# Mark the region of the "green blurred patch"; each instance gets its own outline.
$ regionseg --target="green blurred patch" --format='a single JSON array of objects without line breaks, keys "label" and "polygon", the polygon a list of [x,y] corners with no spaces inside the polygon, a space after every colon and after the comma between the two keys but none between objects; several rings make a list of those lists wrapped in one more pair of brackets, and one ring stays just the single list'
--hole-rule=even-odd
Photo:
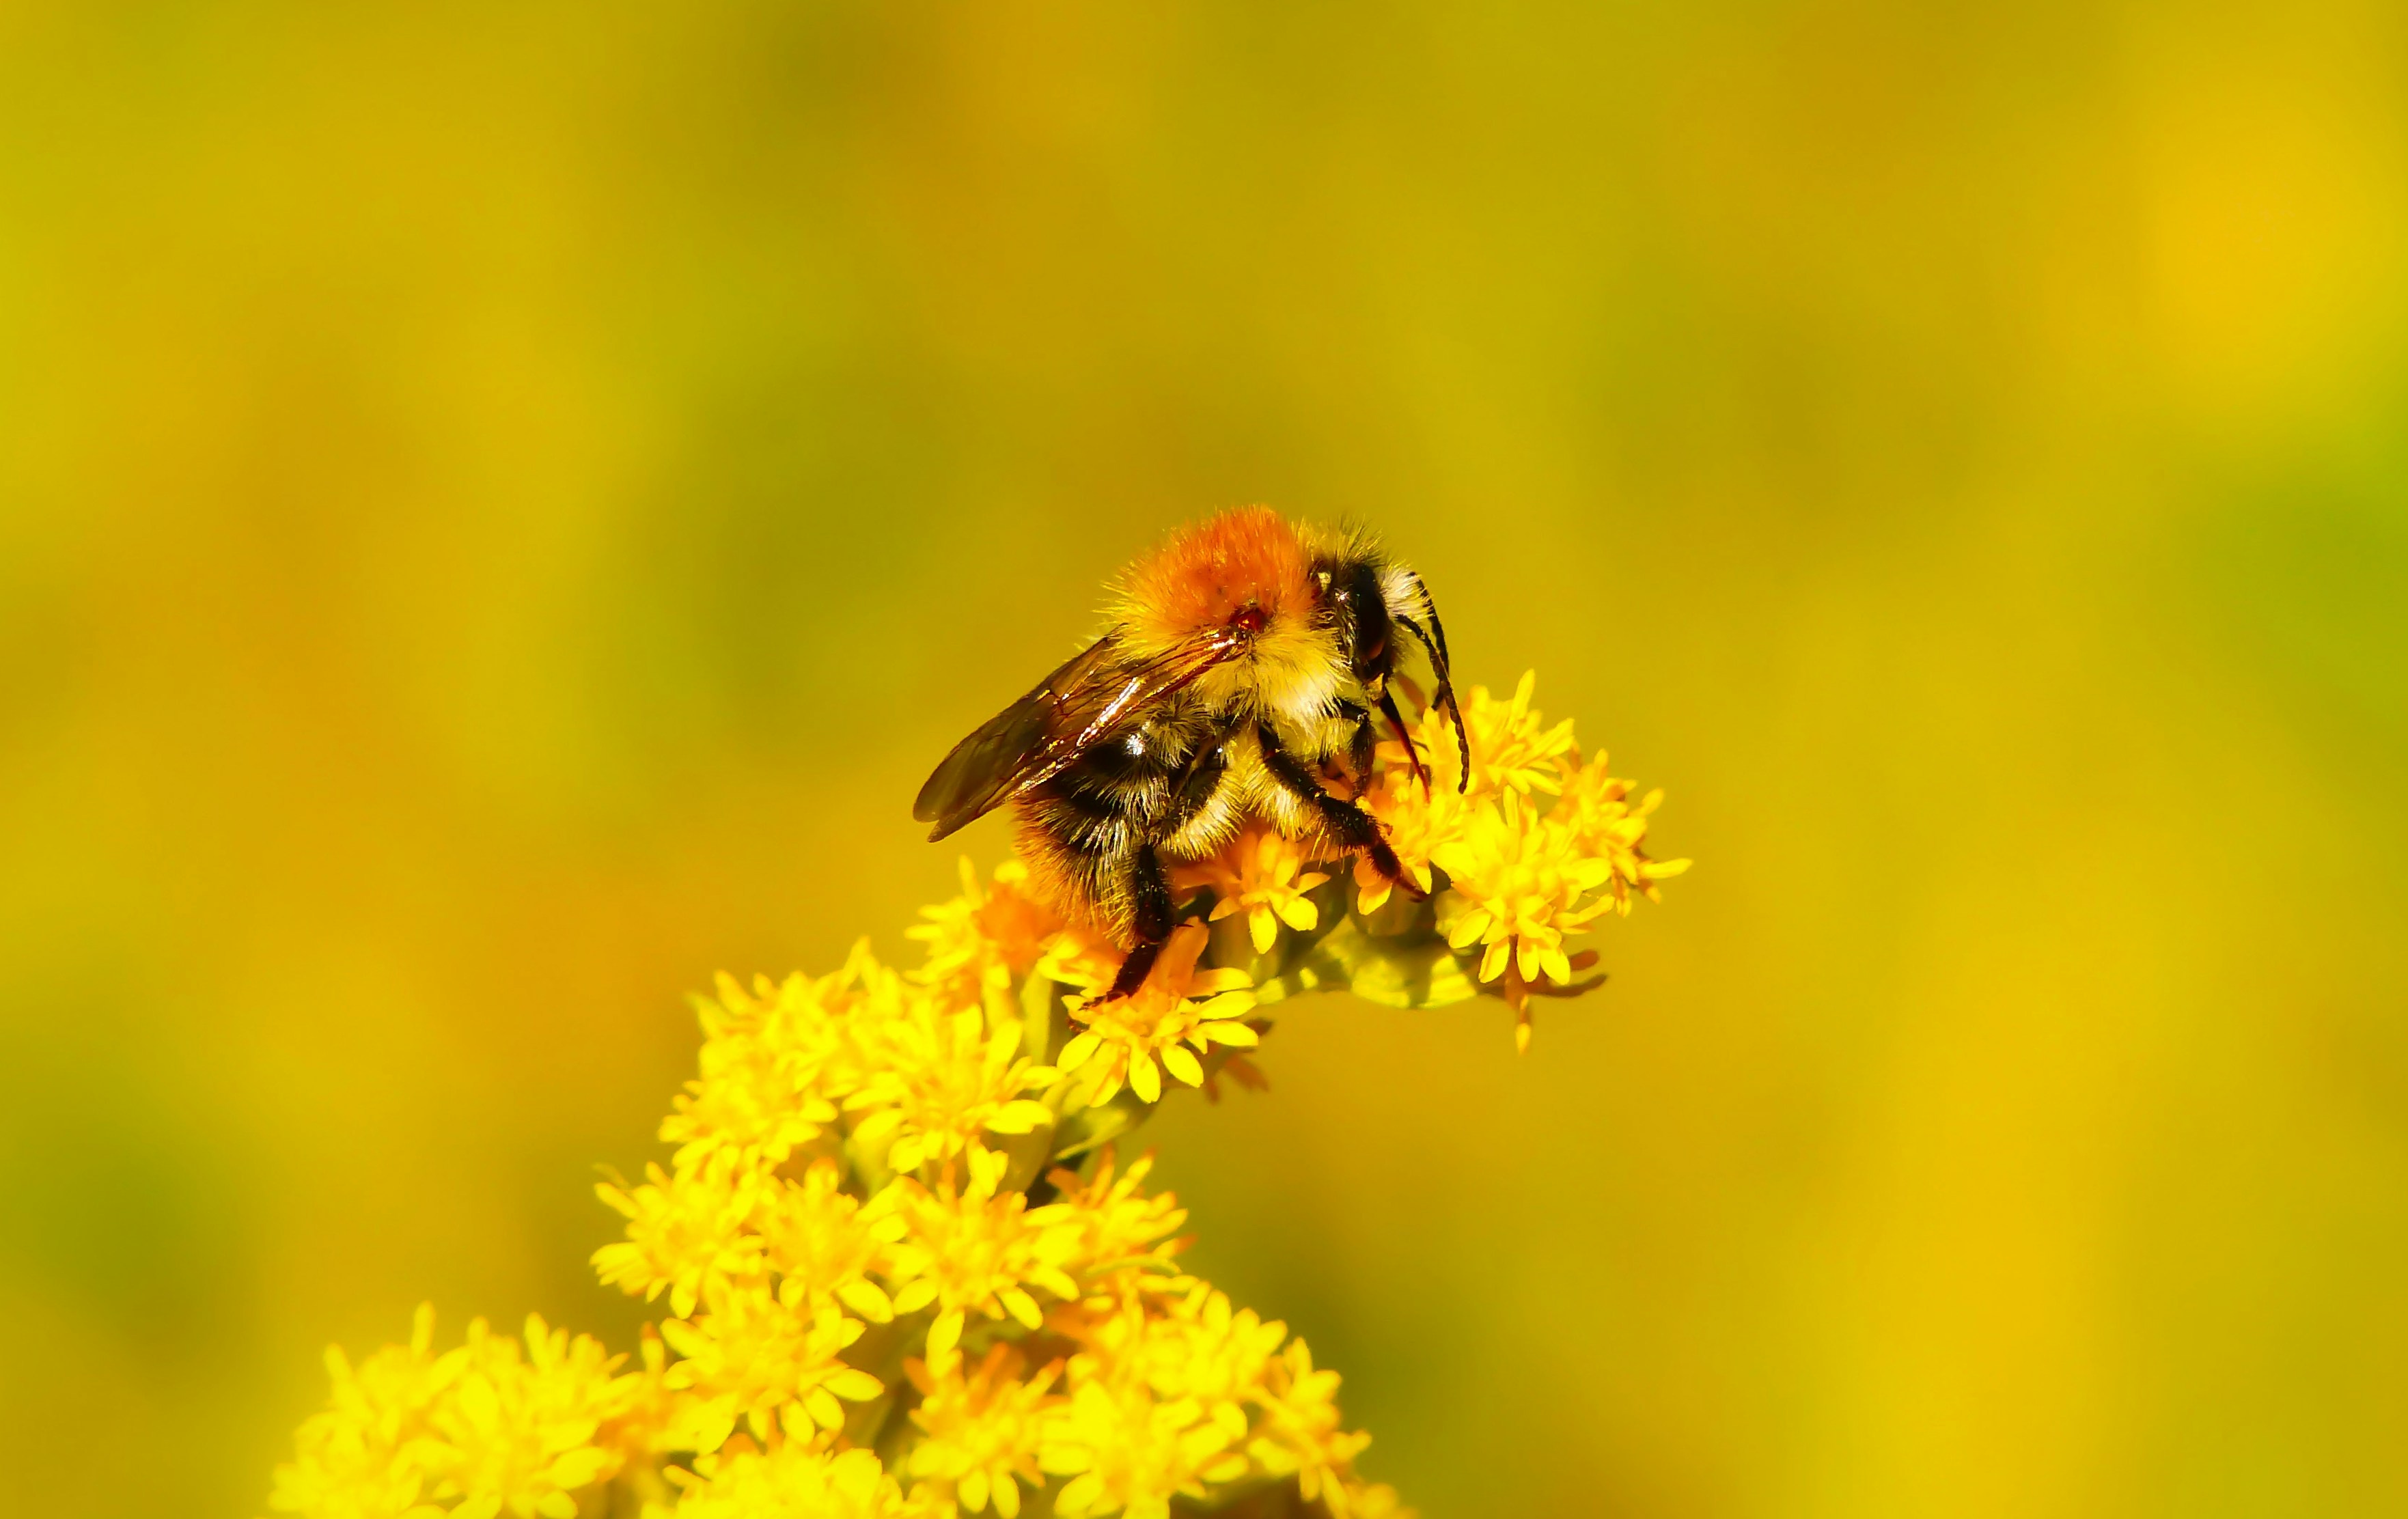
[{"label": "green blurred patch", "polygon": [[223,1349],[228,1330],[211,1313],[247,1269],[238,1170],[215,1134],[188,1117],[188,1096],[142,1047],[146,1021],[143,998],[104,964],[84,967],[85,975],[16,982],[0,993],[15,1014],[0,1025],[0,1271],[108,1325],[141,1354],[179,1361]]},{"label": "green blurred patch", "polygon": [[2188,544],[2223,648],[2258,676],[2263,691],[2310,731],[2368,762],[2392,762],[2408,743],[2408,401],[2359,436],[2284,461],[2280,467],[2250,469],[2220,492]]}]

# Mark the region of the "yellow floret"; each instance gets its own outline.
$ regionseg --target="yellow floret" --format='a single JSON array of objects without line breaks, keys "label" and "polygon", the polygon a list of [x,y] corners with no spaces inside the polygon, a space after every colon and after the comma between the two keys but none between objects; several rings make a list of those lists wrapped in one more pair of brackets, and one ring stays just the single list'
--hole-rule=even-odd
[{"label": "yellow floret", "polygon": [[910,1462],[916,1495],[929,1483],[965,1511],[982,1513],[991,1504],[1001,1519],[1015,1519],[1022,1508],[1022,1485],[1035,1492],[1046,1482],[1038,1461],[1045,1415],[1060,1399],[1050,1393],[1063,1368],[1056,1362],[1025,1375],[1025,1358],[1015,1346],[1000,1343],[992,1346],[977,1369],[966,1373],[959,1350],[908,1363],[907,1370],[923,1401],[910,1417],[923,1434]]},{"label": "yellow floret", "polygon": [[1493,982],[1511,966],[1526,983],[1546,979],[1568,983],[1571,971],[1562,940],[1612,905],[1610,900],[1583,900],[1612,880],[1612,863],[1587,853],[1569,831],[1521,804],[1517,795],[1508,792],[1500,801],[1476,808],[1460,839],[1441,849],[1437,863],[1446,870],[1461,909],[1442,927],[1453,947],[1484,946],[1479,977]]},{"label": "yellow floret", "polygon": [[906,1498],[872,1452],[858,1449],[836,1455],[789,1442],[767,1452],[747,1448],[697,1458],[691,1472],[671,1468],[668,1476],[682,1490],[675,1510],[676,1519],[931,1519],[946,1511]]},{"label": "yellow floret", "polygon": [[1242,1447],[1249,1423],[1241,1407],[1188,1396],[1176,1370],[1166,1365],[1186,1345],[1161,1346],[1156,1336],[1176,1335],[1145,1295],[1125,1291],[1117,1305],[1104,1313],[1082,1315],[1073,1329],[1084,1346],[1067,1365],[1070,1395],[1048,1419],[1039,1460],[1044,1471],[1069,1479],[1056,1496],[1056,1512],[1068,1519],[1121,1512],[1132,1519],[1166,1519],[1174,1498],[1203,1498],[1211,1485],[1236,1482],[1248,1474],[1251,1463]]},{"label": "yellow floret", "polygon": [[1300,1339],[1292,1341],[1267,1366],[1256,1402],[1260,1412],[1249,1453],[1264,1471],[1276,1475],[1295,1475],[1304,1499],[1321,1498],[1337,1519],[1349,1519],[1356,1486],[1352,1462],[1371,1441],[1368,1433],[1345,1430],[1334,1398],[1340,1379],[1335,1371],[1315,1369],[1307,1343]]},{"label": "yellow floret", "polygon": [[1582,849],[1606,862],[1612,872],[1609,885],[1616,911],[1627,915],[1633,892],[1653,900],[1661,900],[1655,882],[1684,873],[1691,862],[1685,859],[1658,862],[1648,858],[1643,848],[1649,819],[1664,799],[1661,789],[1651,791],[1634,806],[1627,798],[1633,782],[1608,775],[1606,753],[1600,752],[1585,764],[1577,763],[1576,752],[1564,762],[1561,796],[1551,815],[1567,828]]},{"label": "yellow floret", "polygon": [[603,1281],[652,1300],[667,1291],[674,1313],[690,1315],[703,1296],[734,1282],[751,1280],[761,1271],[760,1240],[751,1225],[772,1182],[767,1174],[737,1153],[722,1151],[669,1174],[650,1164],[647,1182],[629,1189],[611,1183],[597,1183],[597,1197],[627,1218],[627,1240],[599,1248],[592,1258]]},{"label": "yellow floret", "polygon": [[1255,1007],[1247,972],[1234,968],[1199,969],[1197,964],[1210,938],[1204,924],[1189,924],[1173,932],[1147,982],[1131,995],[1114,1001],[1074,1005],[1070,1016],[1082,1025],[1055,1058],[1056,1068],[1073,1078],[1073,1102],[1101,1107],[1126,1086],[1147,1104],[1160,1099],[1164,1071],[1189,1086],[1200,1086],[1205,1073],[1199,1057],[1214,1046],[1251,1047],[1260,1042],[1257,1033],[1242,1021]]},{"label": "yellow floret", "polygon": [[834,1301],[867,1323],[883,1324],[894,1318],[892,1300],[873,1278],[892,1272],[894,1248],[906,1235],[906,1224],[891,1211],[872,1212],[842,1190],[840,1167],[829,1158],[814,1162],[800,1183],[781,1182],[776,1197],[764,1204],[758,1214],[764,1263],[780,1275],[779,1300],[789,1309],[818,1308]]},{"label": "yellow floret", "polygon": [[861,1115],[854,1120],[851,1140],[861,1154],[882,1155],[888,1169],[906,1173],[958,1154],[986,1133],[1021,1134],[1054,1122],[1054,1111],[1022,1094],[1052,1083],[1056,1072],[1018,1053],[1024,1031],[1018,1022],[1007,1022],[990,1031],[988,1015],[978,1005],[949,1012],[925,996],[908,998],[900,1013],[862,1033],[863,1047],[871,1063],[859,1086],[843,1098],[844,1109]]},{"label": "yellow floret", "polygon": [[816,984],[796,976],[777,990],[764,984],[757,999],[723,974],[717,999],[697,1004],[707,1036],[699,1058],[700,1073],[673,1101],[674,1111],[661,1125],[660,1139],[678,1147],[677,1163],[692,1165],[723,1149],[738,1152],[744,1163],[778,1164],[836,1119],[836,1110],[817,1089],[827,1065],[843,1053],[843,1029],[820,1000]]},{"label": "yellow floret", "polygon": [[1550,729],[1542,726],[1540,714],[1529,706],[1535,684],[1535,670],[1524,673],[1510,701],[1497,701],[1484,686],[1474,686],[1460,698],[1463,719],[1471,752],[1470,794],[1496,796],[1510,792],[1527,796],[1533,790],[1552,794],[1559,789],[1559,758],[1575,752],[1571,720],[1565,720]]},{"label": "yellow floret", "polygon": [[908,1229],[895,1250],[892,1298],[897,1312],[911,1313],[933,1305],[938,1311],[928,1330],[927,1354],[938,1356],[956,1344],[970,1315],[1012,1320],[1032,1330],[1043,1321],[1032,1288],[1064,1299],[1077,1295],[1077,1284],[1065,1270],[1070,1241],[1028,1210],[1025,1194],[996,1190],[1005,1160],[994,1153],[972,1152],[968,1157],[968,1184],[956,1187],[949,1177],[933,1189],[909,1178],[897,1179],[871,1206],[894,1209]]},{"label": "yellow floret", "polygon": [[1062,1193],[1060,1199],[1031,1215],[1049,1234],[1045,1249],[1050,1257],[1072,1263],[1083,1274],[1134,1268],[1168,1270],[1179,1245],[1168,1239],[1188,1217],[1172,1194],[1145,1194],[1141,1185],[1153,1168],[1153,1156],[1142,1156],[1116,1178],[1114,1148],[1104,1145],[1092,1179],[1082,1182],[1074,1172],[1058,1170],[1050,1178]]},{"label": "yellow floret", "polygon": [[618,1375],[624,1357],[609,1355],[595,1340],[551,1329],[531,1314],[522,1340],[492,1336],[481,1319],[470,1323],[466,1344],[438,1356],[431,1354],[432,1309],[420,1309],[409,1344],[382,1349],[354,1369],[337,1348],[326,1354],[334,1387],[330,1409],[304,1423],[296,1438],[296,1459],[277,1470],[271,1509],[308,1515],[510,1514],[520,1519],[573,1519],[579,1491],[610,1480],[634,1451],[648,1449],[647,1432],[627,1426],[627,1416],[646,1403],[657,1369]]},{"label": "yellow floret", "polygon": [[682,1358],[667,1367],[664,1384],[677,1396],[664,1442],[672,1450],[718,1451],[741,1421],[756,1439],[768,1439],[774,1429],[802,1440],[841,1426],[844,1417],[839,1401],[873,1400],[885,1391],[879,1378],[844,1364],[839,1354],[862,1335],[864,1326],[826,1305],[801,1311],[788,1310],[760,1285],[726,1289],[707,1301],[707,1311],[688,1320],[669,1320],[661,1326],[664,1340]]},{"label": "yellow floret", "polygon": [[966,856],[960,861],[962,893],[945,903],[921,910],[924,922],[905,930],[905,936],[926,944],[926,962],[912,977],[934,989],[941,1006],[952,1009],[980,1005],[1009,989],[1011,981],[1028,970],[1062,925],[1059,916],[1026,891],[1027,868],[1015,859],[996,867],[991,885],[982,885],[973,863]]},{"label": "yellow floret", "polygon": [[1330,879],[1326,873],[1306,869],[1314,857],[1308,846],[1259,822],[1241,830],[1223,850],[1180,878],[1211,886],[1218,897],[1208,917],[1213,922],[1243,912],[1256,954],[1268,953],[1283,924],[1302,933],[1319,926],[1318,907],[1306,895]]}]

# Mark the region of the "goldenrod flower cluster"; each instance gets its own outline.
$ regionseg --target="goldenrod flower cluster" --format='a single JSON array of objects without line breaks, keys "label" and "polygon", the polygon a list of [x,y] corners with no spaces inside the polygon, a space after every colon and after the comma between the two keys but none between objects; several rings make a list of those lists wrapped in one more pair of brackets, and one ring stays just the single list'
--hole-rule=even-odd
[{"label": "goldenrod flower cluster", "polygon": [[1355,1469],[1369,1437],[1347,1428],[1334,1400],[1339,1379],[1297,1338],[1182,1269],[1177,1200],[1147,1187],[1151,1157],[1123,1165],[1116,1145],[1175,1084],[1213,1089],[1220,1075],[1259,1085],[1247,1056],[1268,1027],[1259,1010],[1294,994],[1342,985],[1391,1005],[1435,1006],[1493,992],[1510,1004],[1526,1046],[1530,996],[1584,990],[1568,939],[1684,867],[1643,853],[1654,793],[1641,800],[1530,709],[1528,677],[1509,702],[1474,688],[1464,701],[1469,782],[1442,719],[1425,712],[1414,732],[1427,782],[1394,744],[1363,794],[1425,897],[1417,901],[1323,847],[1256,825],[1180,876],[1188,915],[1135,996],[1100,1002],[1121,953],[1036,900],[1016,863],[982,881],[965,862],[962,891],[907,933],[924,948],[917,968],[883,965],[865,943],[832,975],[720,983],[700,1001],[700,1066],[660,1128],[669,1162],[598,1190],[626,1229],[594,1257],[602,1280],[661,1306],[633,1359],[530,1319],[522,1342],[470,1324],[464,1345],[437,1354],[424,1309],[408,1341],[353,1364],[331,1351],[332,1404],[302,1426],[269,1506],[313,1519],[763,1519],[982,1514],[1149,1519],[1240,1504],[1345,1518],[1399,1514],[1395,1495]]},{"label": "goldenrod flower cluster", "polygon": [[[1685,871],[1689,860],[1651,861],[1642,849],[1649,818],[1663,798],[1660,789],[1630,803],[1631,782],[1611,777],[1604,752],[1584,761],[1569,719],[1548,728],[1530,704],[1536,672],[1525,673],[1510,701],[1498,702],[1484,687],[1474,687],[1461,702],[1471,755],[1468,781],[1437,713],[1425,711],[1414,735],[1422,753],[1432,757],[1426,783],[1402,764],[1402,744],[1383,746],[1388,760],[1363,804],[1382,821],[1409,872],[1426,890],[1442,870],[1447,888],[1435,898],[1434,924],[1451,952],[1477,955],[1476,980],[1498,984],[1516,1015],[1516,1046],[1526,1051],[1530,1035],[1529,996],[1584,990],[1573,975],[1595,962],[1594,953],[1571,953],[1565,941],[1608,911],[1627,916],[1634,895],[1660,900],[1656,882]],[[1361,914],[1375,914],[1393,894],[1389,882],[1358,859],[1354,871]]]}]

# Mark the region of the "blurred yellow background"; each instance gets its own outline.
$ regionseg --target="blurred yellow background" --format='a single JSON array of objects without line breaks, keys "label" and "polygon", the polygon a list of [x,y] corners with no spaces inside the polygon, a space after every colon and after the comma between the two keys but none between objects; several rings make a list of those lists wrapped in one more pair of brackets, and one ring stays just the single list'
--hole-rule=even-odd
[{"label": "blurred yellow background", "polygon": [[696,1040],[681,995],[719,970],[827,969],[863,932],[886,951],[955,872],[908,815],[928,765],[1086,632],[1100,579],[1170,523],[1240,501],[1374,522],[1437,590],[1467,679],[1504,686],[1535,665],[1541,704],[1670,796],[1656,839],[1698,867],[1600,940],[1612,984],[1544,1019],[1520,1062],[1500,1009],[1406,1015],[1326,1001],[1283,1017],[1265,1097],[1172,1105],[1151,1133],[1194,1217],[1199,1268],[1307,1335],[1377,1440],[1367,1464],[1431,1515],[2396,1514],[2408,1505],[2408,12],[2380,4],[1915,7],[1860,0],[1684,7],[35,4],[0,5],[0,1449],[11,1512],[246,1516],[323,1385],[319,1349],[402,1338],[414,1303],[514,1323],[528,1309],[630,1344],[638,1309],[593,1283],[595,1163],[636,1168]]}]

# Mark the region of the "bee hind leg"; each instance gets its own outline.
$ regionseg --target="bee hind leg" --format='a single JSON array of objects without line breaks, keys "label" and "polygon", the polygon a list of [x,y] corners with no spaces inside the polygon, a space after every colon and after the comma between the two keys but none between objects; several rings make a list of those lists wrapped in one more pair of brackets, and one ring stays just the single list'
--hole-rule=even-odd
[{"label": "bee hind leg", "polygon": [[1163,947],[1161,942],[1140,942],[1128,953],[1112,982],[1103,995],[1086,1005],[1094,1006],[1115,1001],[1132,995],[1146,981]]},{"label": "bee hind leg", "polygon": [[[1108,1002],[1132,995],[1144,983],[1177,919],[1177,909],[1164,867],[1154,843],[1139,843],[1132,852],[1125,879],[1131,905],[1131,930],[1135,942],[1111,986],[1096,1002]],[[1207,807],[1226,778],[1231,764],[1228,743],[1233,724],[1225,724],[1213,732],[1172,780],[1166,808],[1154,825],[1161,838],[1173,837]]]},{"label": "bee hind leg", "polygon": [[1135,941],[1110,987],[1096,1002],[1110,1002],[1130,996],[1144,983],[1169,935],[1175,911],[1168,876],[1153,845],[1141,843],[1133,853],[1128,880],[1132,905],[1131,928]]}]

